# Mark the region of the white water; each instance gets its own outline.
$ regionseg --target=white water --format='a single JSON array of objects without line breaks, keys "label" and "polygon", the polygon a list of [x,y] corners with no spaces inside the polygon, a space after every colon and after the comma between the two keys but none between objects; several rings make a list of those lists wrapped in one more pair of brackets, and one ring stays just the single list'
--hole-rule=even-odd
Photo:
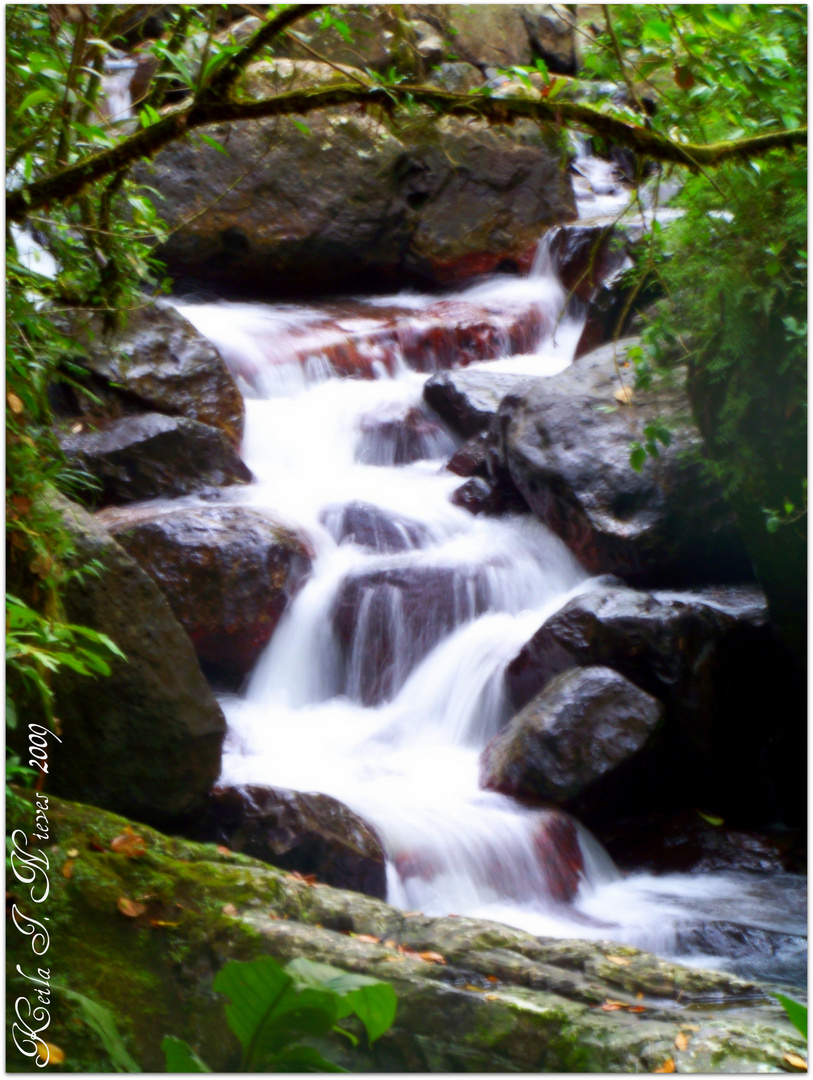
[{"label": "white water", "polygon": [[[536,842],[549,818],[478,786],[479,752],[509,717],[502,687],[505,667],[548,616],[573,595],[594,585],[562,543],[531,517],[476,518],[448,501],[461,479],[443,468],[454,443],[442,430],[425,438],[424,459],[400,466],[368,465],[360,433],[366,421],[420,407],[425,378],[398,359],[391,375],[382,363],[373,379],[335,378],[325,352],[334,342],[320,307],[179,303],[182,312],[214,341],[243,382],[248,395],[243,456],[258,481],[249,487],[224,491],[228,498],[271,509],[280,520],[307,533],[316,554],[311,577],[284,616],[243,693],[221,698],[229,726],[221,783],[263,784],[334,795],[375,826],[388,854],[388,900],[406,909],[487,917],[540,934],[620,940],[706,965],[734,963],[705,954],[687,955],[678,932],[710,918],[804,935],[804,896],[799,879],[788,878],[776,893],[746,875],[621,876],[596,840],[579,828],[584,867],[576,900],[567,905],[555,899]],[[485,305],[538,304],[553,327],[564,297],[542,251],[530,278],[497,277],[455,299]],[[479,363],[476,368],[546,378],[569,364],[581,327],[564,323],[535,353]],[[378,552],[334,537],[345,506],[357,502],[395,516],[399,550]],[[407,294],[366,303],[373,321],[381,308],[399,308],[403,321],[431,306],[437,299]],[[342,636],[336,612],[350,582],[354,599]],[[348,335],[367,325],[357,313],[342,324]],[[791,945],[787,967],[800,962]]]}]

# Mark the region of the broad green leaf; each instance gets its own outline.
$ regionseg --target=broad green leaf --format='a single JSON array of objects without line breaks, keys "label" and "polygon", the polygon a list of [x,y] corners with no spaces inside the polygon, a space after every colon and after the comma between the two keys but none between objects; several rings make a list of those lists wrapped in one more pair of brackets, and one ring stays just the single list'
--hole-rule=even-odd
[{"label": "broad green leaf", "polygon": [[271,957],[263,957],[251,962],[230,962],[219,972],[214,982],[214,990],[229,996],[231,1003],[226,1009],[227,1022],[243,1047],[245,1069],[252,1069],[258,1061],[276,1052],[299,1035],[323,1035],[330,1031],[338,1018],[338,998],[335,993],[307,988],[298,989],[292,977]]},{"label": "broad green leaf", "polygon": [[630,466],[637,472],[641,472],[645,463],[647,455],[644,447],[640,444],[634,444],[630,453]]},{"label": "broad green leaf", "polygon": [[273,1057],[273,1071],[294,1073],[309,1072],[346,1072],[347,1070],[323,1057],[316,1049],[306,1046],[294,1046],[283,1049]]},{"label": "broad green leaf", "polygon": [[808,1009],[806,1005],[789,998],[782,994],[778,993],[774,995],[783,1007],[791,1022],[806,1040],[807,1038],[807,1019]]},{"label": "broad green leaf", "polygon": [[171,1036],[165,1036],[161,1045],[165,1055],[167,1072],[189,1073],[196,1072],[212,1072],[184,1040]]},{"label": "broad green leaf", "polygon": [[198,137],[207,145],[208,145],[219,152],[229,156],[228,150],[214,138],[202,132],[197,132]]},{"label": "broad green leaf", "polygon": [[397,1006],[397,995],[389,984],[368,976],[348,972],[300,957],[287,965],[285,970],[303,985],[331,991],[344,999],[339,1011],[339,1019],[354,1013],[364,1025],[371,1043],[388,1030],[394,1019]]},{"label": "broad green leaf", "polygon": [[642,36],[643,40],[660,40],[668,43],[671,42],[672,36],[671,30],[668,24],[659,20],[650,20],[645,25],[643,29]]},{"label": "broad green leaf", "polygon": [[718,827],[724,825],[724,819],[713,815],[707,814],[699,810],[697,810],[698,815],[707,822],[712,825]]},{"label": "broad green leaf", "polygon": [[77,1003],[80,1007],[84,1021],[98,1036],[109,1056],[114,1069],[118,1072],[142,1072],[140,1068],[127,1051],[121,1036],[117,1029],[113,1015],[109,1010],[83,994],[61,987],[54,986],[55,990]]},{"label": "broad green leaf", "polygon": [[17,111],[17,115],[21,115],[24,112],[34,107],[47,101],[52,101],[54,96],[52,91],[45,88],[40,88],[29,93],[24,99]]},{"label": "broad green leaf", "polygon": [[382,1036],[392,1026],[397,1010],[397,995],[389,983],[379,982],[373,985],[364,986],[349,992],[344,999],[352,1008],[365,1027],[370,1043]]}]

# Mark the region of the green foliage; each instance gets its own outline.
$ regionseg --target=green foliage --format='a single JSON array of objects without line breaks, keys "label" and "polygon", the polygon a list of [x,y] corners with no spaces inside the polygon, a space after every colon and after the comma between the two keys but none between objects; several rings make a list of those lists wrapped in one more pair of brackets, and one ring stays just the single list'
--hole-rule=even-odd
[{"label": "green foliage", "polygon": [[115,1071],[120,1072],[141,1072],[142,1070],[127,1051],[122,1038],[117,1028],[114,1017],[111,1011],[85,995],[61,986],[55,985],[53,989],[78,1005],[84,1022],[100,1039]]},{"label": "green foliage", "polygon": [[782,1006],[791,1022],[804,1038],[807,1039],[807,1019],[808,1009],[806,1005],[789,998],[782,994],[775,994],[775,996]]},{"label": "green foliage", "polygon": [[[369,977],[350,973],[299,957],[283,968],[272,957],[263,957],[249,962],[230,962],[223,967],[215,979],[214,989],[231,999],[225,1010],[227,1021],[243,1049],[242,1071],[310,1072],[315,1071],[346,1071],[327,1059],[314,1047],[300,1040],[340,1033],[356,1043],[357,1039],[351,1032],[339,1026],[338,1021],[354,1015],[361,1019],[371,1043],[386,1032],[394,1020],[397,1002],[392,986]],[[210,1070],[183,1040],[168,1036],[162,1043],[169,1072],[205,1072]]]}]

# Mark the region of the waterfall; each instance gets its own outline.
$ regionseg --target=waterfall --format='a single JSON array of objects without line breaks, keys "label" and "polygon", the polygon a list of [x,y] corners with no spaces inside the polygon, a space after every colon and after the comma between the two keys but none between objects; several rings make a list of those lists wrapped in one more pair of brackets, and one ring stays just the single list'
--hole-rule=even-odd
[{"label": "waterfall", "polygon": [[[578,320],[559,319],[565,295],[543,241],[529,276],[497,275],[444,300],[412,294],[318,305],[175,302],[180,311],[219,348],[246,394],[246,427],[242,453],[257,482],[223,492],[228,499],[272,509],[277,517],[308,533],[315,555],[311,576],[287,610],[242,694],[221,695],[229,727],[221,783],[259,784],[330,794],[344,802],[376,828],[388,857],[388,899],[404,909],[485,916],[544,935],[614,938],[669,953],[678,951],[680,928],[697,911],[731,911],[754,891],[736,875],[622,877],[596,840],[578,822],[478,788],[478,755],[511,714],[503,689],[505,667],[548,617],[576,594],[595,586],[563,543],[530,515],[473,516],[448,500],[462,480],[444,467],[458,439],[426,411],[421,394],[428,373],[447,361],[453,343],[453,319],[475,310],[488,321],[476,370],[546,378],[569,366],[582,328]],[[761,926],[787,925],[790,892],[759,904]],[[599,173],[582,161],[582,174]]]}]

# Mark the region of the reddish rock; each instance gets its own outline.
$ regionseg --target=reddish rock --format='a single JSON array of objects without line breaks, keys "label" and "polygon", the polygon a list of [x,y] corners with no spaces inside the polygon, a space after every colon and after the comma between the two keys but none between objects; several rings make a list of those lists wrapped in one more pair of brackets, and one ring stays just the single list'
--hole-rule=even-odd
[{"label": "reddish rock", "polygon": [[230,850],[248,855],[289,871],[315,876],[317,881],[341,889],[349,889],[381,899],[386,899],[386,857],[379,838],[373,828],[341,802],[325,794],[297,792],[285,789],[253,785],[230,787],[215,787],[207,798],[207,806],[199,821],[184,829],[185,833],[227,846]]},{"label": "reddish rock", "polygon": [[575,899],[584,873],[584,862],[575,822],[563,812],[547,812],[534,832],[534,848],[538,861],[546,876],[550,898],[559,903],[568,903]]},{"label": "reddish rock", "polygon": [[215,681],[233,686],[250,672],[287,606],[306,578],[312,555],[305,538],[285,528],[270,515],[253,508],[209,503],[197,506],[163,505],[103,511],[96,517],[160,587],[192,641],[204,671]]}]

